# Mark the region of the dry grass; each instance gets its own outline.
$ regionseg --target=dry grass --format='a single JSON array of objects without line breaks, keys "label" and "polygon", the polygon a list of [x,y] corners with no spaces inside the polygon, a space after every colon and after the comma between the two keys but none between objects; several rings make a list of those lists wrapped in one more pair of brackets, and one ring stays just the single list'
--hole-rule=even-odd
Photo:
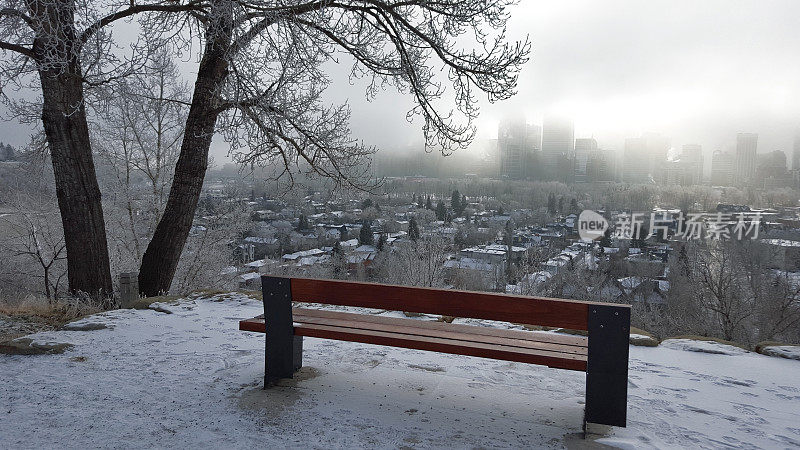
[{"label": "dry grass", "polygon": [[644,338],[636,337],[630,337],[629,341],[631,345],[649,347],[655,347],[659,345],[660,341],[651,333],[636,327],[630,327],[630,335],[638,335],[645,336]]},{"label": "dry grass", "polygon": [[53,330],[73,321],[101,311],[101,309],[83,300],[74,298],[62,299],[52,303],[43,298],[37,297],[27,297],[16,304],[0,303],[0,317],[5,324],[0,330],[0,342],[6,342],[25,335],[41,331]]},{"label": "dry grass", "polygon": [[101,309],[97,307],[77,299],[64,299],[51,304],[45,300],[29,301],[24,301],[17,305],[12,306],[6,305],[0,305],[0,313],[14,319],[22,319],[55,327],[101,311]]}]

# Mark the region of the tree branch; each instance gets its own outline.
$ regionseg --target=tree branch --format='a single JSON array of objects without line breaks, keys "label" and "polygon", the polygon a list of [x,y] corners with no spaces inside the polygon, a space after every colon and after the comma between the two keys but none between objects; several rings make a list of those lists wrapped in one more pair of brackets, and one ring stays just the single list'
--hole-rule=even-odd
[{"label": "tree branch", "polygon": [[139,5],[135,5],[123,10],[105,16],[95,22],[82,33],[78,41],[79,45],[83,45],[100,29],[118,20],[126,18],[144,12],[183,12],[202,11],[202,0],[196,0],[183,5],[179,4],[173,4]]},{"label": "tree branch", "polygon": [[25,21],[29,26],[33,27],[33,21],[31,17],[16,9],[10,8],[2,8],[0,11],[0,17],[6,16],[11,17],[18,17]]},{"label": "tree branch", "polygon": [[35,56],[32,50],[26,47],[17,44],[9,43],[4,41],[0,41],[0,49],[11,51],[15,52],[35,60]]}]

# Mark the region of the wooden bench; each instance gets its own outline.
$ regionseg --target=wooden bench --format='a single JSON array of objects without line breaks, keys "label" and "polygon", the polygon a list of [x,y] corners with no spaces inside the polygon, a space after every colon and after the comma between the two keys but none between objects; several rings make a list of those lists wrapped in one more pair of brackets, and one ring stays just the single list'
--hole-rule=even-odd
[{"label": "wooden bench", "polygon": [[[425,288],[395,286],[371,283],[261,276],[265,314],[239,323],[240,330],[266,333],[265,388],[284,378],[290,378],[302,365],[302,340],[305,336],[432,351],[535,364],[556,368],[586,372],[586,393],[584,422],[626,427],[628,354],[630,307],[626,305]],[[588,337],[553,333],[503,329],[410,319],[292,307],[292,301],[399,311],[501,321],[587,331]]]}]

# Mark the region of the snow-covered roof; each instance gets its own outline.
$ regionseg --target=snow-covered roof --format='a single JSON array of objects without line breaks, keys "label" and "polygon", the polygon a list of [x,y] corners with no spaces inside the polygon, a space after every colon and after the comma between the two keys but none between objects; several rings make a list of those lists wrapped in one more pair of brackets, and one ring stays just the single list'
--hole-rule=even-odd
[{"label": "snow-covered roof", "polygon": [[764,239],[760,241],[769,245],[784,247],[800,247],[800,241],[784,239]]},{"label": "snow-covered roof", "polygon": [[297,263],[298,266],[309,266],[317,264],[326,262],[330,259],[330,255],[322,254],[324,255],[303,257],[298,260]]},{"label": "snow-covered roof", "polygon": [[260,260],[256,260],[249,263],[245,264],[245,266],[253,268],[259,268],[264,266],[268,263],[266,259],[262,259]]},{"label": "snow-covered roof", "polygon": [[319,255],[324,253],[324,251],[317,248],[301,251],[289,254],[285,254],[281,257],[286,261],[296,260],[300,258]]},{"label": "snow-covered roof", "polygon": [[[507,248],[507,246],[502,244],[492,244],[484,246],[488,250],[499,250],[505,252],[506,252]],[[512,246],[511,248],[512,252],[524,252],[526,249],[523,247],[516,246]]]},{"label": "snow-covered roof", "polygon": [[340,242],[340,246],[343,247],[357,247],[359,244],[359,240],[354,238],[349,240],[343,241]]},{"label": "snow-covered roof", "polygon": [[494,271],[496,267],[487,261],[471,258],[462,257],[464,258],[446,260],[443,267],[453,269],[464,269],[484,271]]},{"label": "snow-covered roof", "polygon": [[257,237],[253,236],[249,236],[244,239],[245,242],[255,244],[274,244],[278,242],[277,238]]}]

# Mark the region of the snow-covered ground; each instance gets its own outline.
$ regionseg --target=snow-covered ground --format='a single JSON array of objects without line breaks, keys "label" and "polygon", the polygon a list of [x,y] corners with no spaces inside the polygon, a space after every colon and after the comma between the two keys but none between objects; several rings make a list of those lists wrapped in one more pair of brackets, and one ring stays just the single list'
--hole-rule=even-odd
[{"label": "snow-covered ground", "polygon": [[261,303],[240,294],[223,298],[182,300],[178,305],[160,305],[173,314],[148,310],[117,310],[82,319],[81,323],[103,323],[109,328],[81,327],[33,335],[38,342],[74,343],[74,348],[60,355],[0,356],[0,448],[178,447],[182,448],[361,447],[513,447],[517,448],[601,446],[680,448],[760,447],[777,448],[800,446],[800,361],[720,348],[704,343],[678,341],[655,347],[631,347],[628,428],[615,428],[607,436],[584,442],[581,438],[585,374],[530,365],[353,343],[305,338],[304,367],[295,379],[269,390],[262,390],[264,335],[237,331],[237,321],[260,313]]}]

